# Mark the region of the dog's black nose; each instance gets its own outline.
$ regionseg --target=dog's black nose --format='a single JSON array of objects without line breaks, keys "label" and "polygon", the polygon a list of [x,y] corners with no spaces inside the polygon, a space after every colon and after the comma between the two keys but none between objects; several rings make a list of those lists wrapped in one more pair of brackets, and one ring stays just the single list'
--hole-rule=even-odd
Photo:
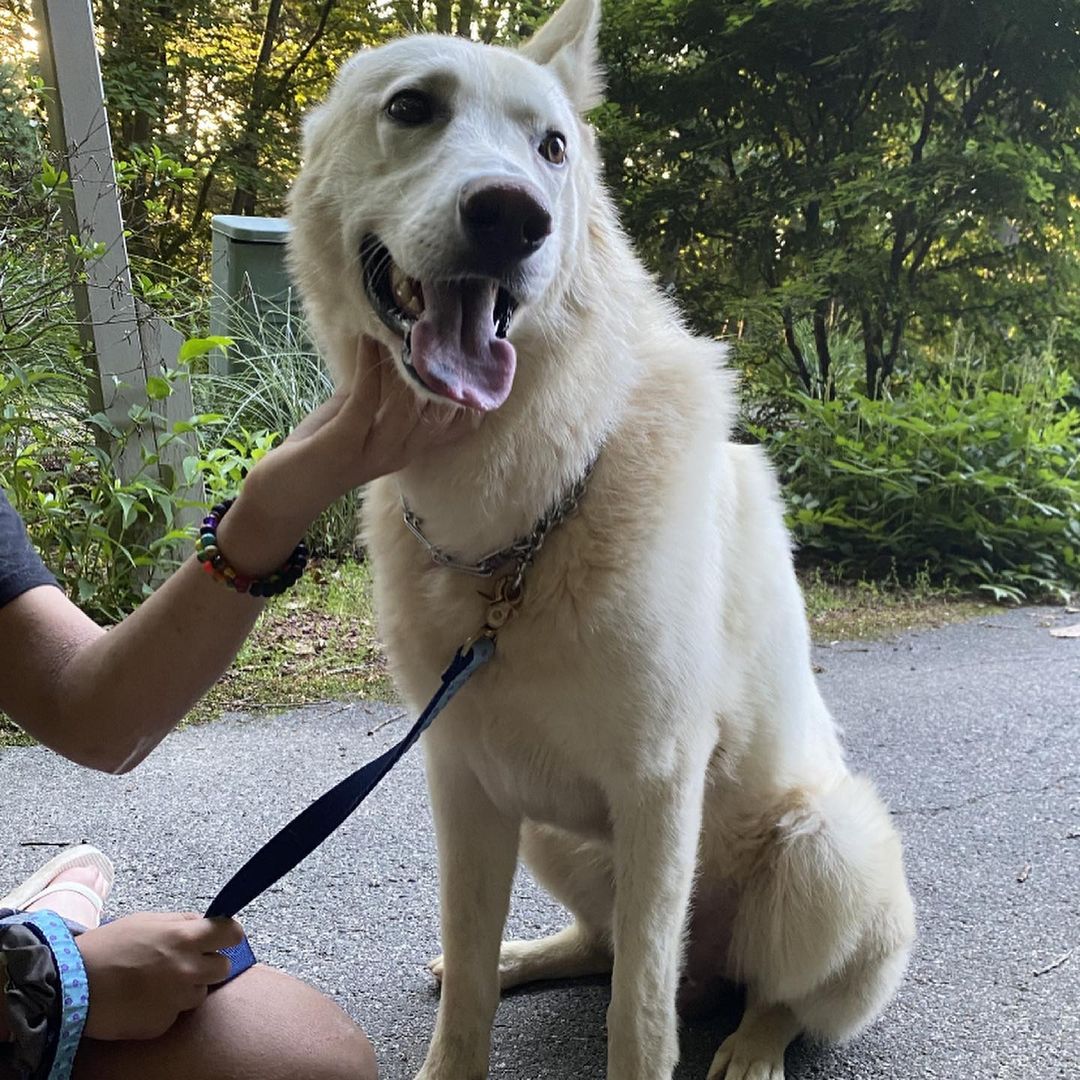
[{"label": "dog's black nose", "polygon": [[539,249],[552,230],[552,219],[540,192],[526,182],[493,177],[481,177],[468,182],[462,187],[459,198],[459,212],[465,235],[473,254],[481,263],[484,271],[498,276]]}]

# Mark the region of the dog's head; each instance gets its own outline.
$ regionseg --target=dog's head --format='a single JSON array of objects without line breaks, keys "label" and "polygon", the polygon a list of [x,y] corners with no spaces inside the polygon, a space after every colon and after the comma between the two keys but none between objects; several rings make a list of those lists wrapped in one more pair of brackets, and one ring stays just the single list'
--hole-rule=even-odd
[{"label": "dog's head", "polygon": [[357,55],[343,68],[327,101],[312,114],[305,129],[305,164],[290,196],[291,263],[322,343],[339,372],[349,361],[358,335],[365,332],[385,341],[419,394],[485,411],[499,407],[510,393],[517,363],[513,340],[569,271],[585,230],[583,188],[595,166],[595,152],[580,114],[599,100],[596,47],[600,0],[569,0],[522,49],[514,51],[436,35],[413,36]]}]

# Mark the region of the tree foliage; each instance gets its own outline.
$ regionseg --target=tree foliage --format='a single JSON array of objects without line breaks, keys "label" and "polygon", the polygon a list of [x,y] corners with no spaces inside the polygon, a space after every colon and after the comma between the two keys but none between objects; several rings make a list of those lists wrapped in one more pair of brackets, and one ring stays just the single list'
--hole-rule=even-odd
[{"label": "tree foliage", "polygon": [[[594,112],[609,181],[638,250],[699,332],[732,339],[754,403],[746,428],[770,444],[787,482],[791,522],[805,549],[857,575],[889,564],[909,573],[928,567],[1003,595],[1073,587],[1080,576],[1079,489],[1080,328],[1075,297],[1080,289],[1080,0],[607,0],[601,45],[609,76],[608,101]],[[353,51],[420,29],[510,45],[531,33],[559,0],[92,0],[130,245],[144,291],[208,271],[209,219],[216,213],[278,214],[297,168],[302,120]],[[67,331],[60,254],[65,247],[50,189],[63,179],[40,158],[38,92],[26,61],[31,0],[0,0],[0,191],[1,353],[37,358]],[[963,377],[956,373],[958,340],[969,340]]]},{"label": "tree foliage", "polygon": [[832,344],[839,335],[860,335],[867,391],[874,397],[896,369],[908,335],[932,339],[960,318],[1002,338],[1041,330],[1051,316],[1072,319],[1080,182],[1080,4],[1069,0],[785,0],[633,0],[609,7],[604,51],[611,70],[611,103],[603,114],[610,180],[623,195],[629,223],[660,273],[705,330],[733,329],[748,340],[748,356],[787,363],[806,391],[827,396],[835,390]]},{"label": "tree foliage", "polygon": [[[148,4],[138,0],[93,0],[102,39],[102,64],[117,155],[125,167],[126,218],[136,240],[136,253],[175,265],[202,251],[210,214],[280,213],[285,190],[297,169],[300,130],[305,112],[325,95],[336,71],[353,52],[411,30],[437,30],[492,40],[515,36],[522,7],[519,2],[490,3],[485,0],[397,0],[375,4],[366,0],[171,0]],[[527,4],[532,17],[542,8]]]},{"label": "tree foliage", "polygon": [[[594,114],[606,153],[607,175],[623,203],[626,221],[649,263],[703,332],[737,336],[746,365],[771,379],[783,368],[811,395],[829,397],[848,379],[856,339],[861,380],[872,397],[899,372],[910,349],[946,337],[961,319],[993,348],[1029,344],[1056,318],[1060,344],[1076,344],[1077,216],[1080,209],[1080,0],[786,0],[622,0],[606,4],[602,51],[610,74],[609,102]],[[303,113],[324,95],[337,68],[353,51],[420,28],[510,44],[547,16],[552,0],[93,0],[133,253],[173,269],[203,271],[209,218],[214,213],[278,213],[297,161]],[[27,19],[30,0],[4,0],[9,28]]]}]

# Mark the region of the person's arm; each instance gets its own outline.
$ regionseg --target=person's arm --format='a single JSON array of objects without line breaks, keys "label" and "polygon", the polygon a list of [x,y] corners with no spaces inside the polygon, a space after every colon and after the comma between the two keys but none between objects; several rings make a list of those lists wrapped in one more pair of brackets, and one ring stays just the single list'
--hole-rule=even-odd
[{"label": "person's arm", "polygon": [[[0,609],[0,707],[39,741],[79,763],[111,772],[124,772],[140,762],[228,667],[256,620],[264,602],[216,583],[192,557],[134,612],[106,633],[53,586],[37,586]],[[353,385],[332,397],[252,469],[238,498],[218,528],[219,548],[239,573],[261,577],[282,566],[314,518],[338,496],[460,436],[478,423],[476,416],[455,408],[419,402],[375,343],[363,342]]]}]

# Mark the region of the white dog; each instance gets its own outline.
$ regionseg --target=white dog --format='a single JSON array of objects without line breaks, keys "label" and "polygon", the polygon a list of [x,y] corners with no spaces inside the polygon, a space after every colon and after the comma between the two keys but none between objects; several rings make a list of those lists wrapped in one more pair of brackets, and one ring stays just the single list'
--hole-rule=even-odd
[{"label": "white dog", "polygon": [[[501,985],[612,970],[607,1076],[613,1080],[667,1080],[678,1059],[676,1000],[680,984],[731,976],[748,986],[746,1016],[717,1052],[710,1078],[779,1080],[786,1046],[800,1031],[835,1041],[851,1036],[880,1011],[901,980],[914,932],[898,837],[870,782],[850,774],[811,670],[806,623],[775,482],[761,451],[727,441],[734,396],[719,344],[691,336],[632,253],[599,180],[594,136],[580,115],[598,101],[597,0],[569,0],[519,52],[438,36],[410,37],[352,59],[307,127],[306,163],[291,195],[292,262],[326,355],[343,378],[364,333],[382,338],[415,391],[489,414],[463,444],[372,486],[365,508],[381,626],[403,692],[414,708],[426,703],[451,655],[495,610],[482,595],[522,563],[513,546],[588,476],[578,509],[552,528],[525,574],[524,597],[498,636],[497,653],[423,738],[440,855],[443,956],[432,965],[443,984],[440,1009],[422,1080],[477,1080],[487,1075],[491,1027]],[[568,930],[534,942],[500,942],[518,853],[576,917]],[[404,500],[430,543],[465,565],[508,545],[508,558],[487,586],[453,566],[440,565],[401,520]]]}]

